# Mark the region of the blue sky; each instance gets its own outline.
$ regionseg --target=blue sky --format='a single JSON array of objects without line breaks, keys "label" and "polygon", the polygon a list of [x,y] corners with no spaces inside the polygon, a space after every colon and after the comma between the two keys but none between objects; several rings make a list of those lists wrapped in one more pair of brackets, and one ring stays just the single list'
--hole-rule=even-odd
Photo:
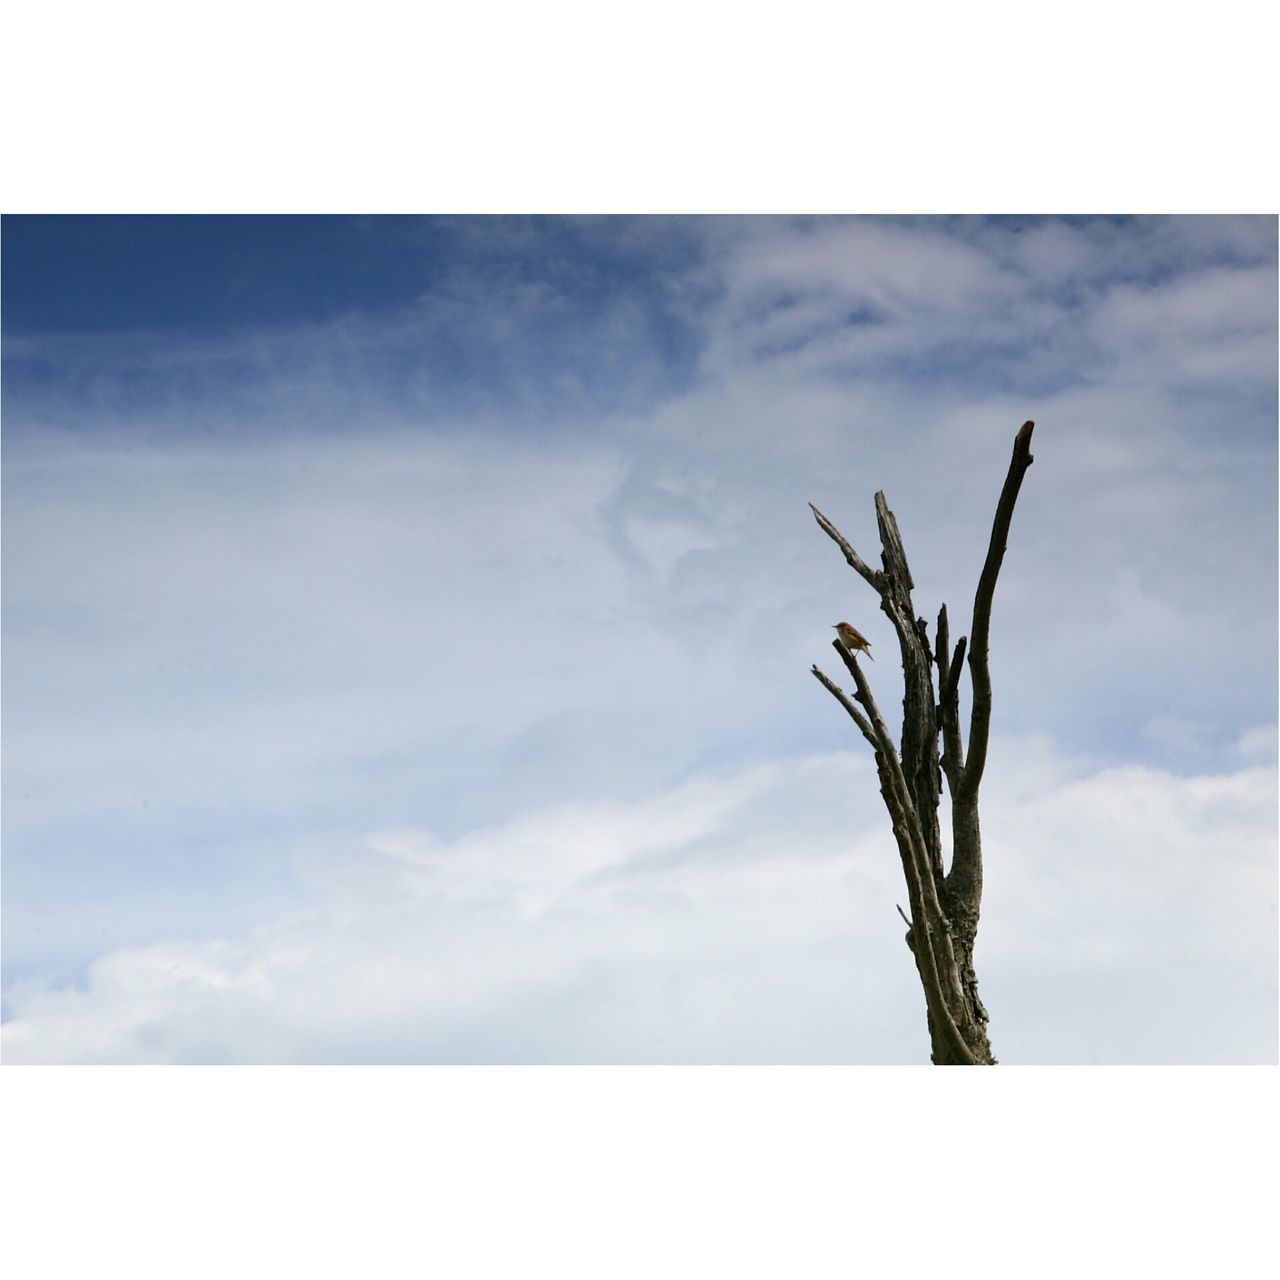
[{"label": "blue sky", "polygon": [[[997,1055],[1010,1063],[1276,1060],[1276,224],[1269,218],[4,218],[3,223],[4,1048],[13,1061],[925,1061],[924,1011],[896,912],[900,873],[864,746],[807,671],[830,658],[829,624],[846,615],[889,657],[888,624],[808,515],[815,501],[870,560],[877,554],[872,494],[883,487],[903,529],[925,617],[944,599],[963,628],[1015,429],[1030,416],[1040,425],[993,617],[995,730],[984,805],[988,892],[977,960]],[[872,668],[882,705],[897,705],[893,662]]]}]

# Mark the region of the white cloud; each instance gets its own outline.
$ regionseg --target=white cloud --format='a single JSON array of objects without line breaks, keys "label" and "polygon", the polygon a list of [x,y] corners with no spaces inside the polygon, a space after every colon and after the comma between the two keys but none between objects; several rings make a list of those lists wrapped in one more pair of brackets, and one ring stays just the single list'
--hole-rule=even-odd
[{"label": "white cloud", "polygon": [[1214,728],[1211,723],[1187,720],[1174,715],[1162,714],[1153,717],[1142,726],[1141,735],[1151,744],[1162,752],[1178,754],[1194,751],[1207,739],[1213,735]]},{"label": "white cloud", "polygon": [[[994,1004],[1012,1003],[1005,1047],[1009,1056],[1032,1061],[1213,1062],[1276,1061],[1276,776],[1270,767],[1188,779],[1139,765],[1119,767],[1044,789],[1008,809],[1002,803],[1001,763],[996,759],[986,843],[988,882],[983,947]],[[1104,1026],[1106,1049],[1097,1037]]]},{"label": "white cloud", "polygon": [[[909,1062],[927,1059],[921,999],[894,905],[904,899],[900,868],[865,755],[837,753],[704,777],[637,801],[542,809],[447,841],[411,828],[372,833],[361,844],[310,851],[299,865],[310,891],[308,907],[236,938],[118,950],[93,962],[84,989],[29,990],[16,996],[3,1040],[6,1061],[196,1061]],[[1273,1061],[1276,1053],[1276,779],[1269,768],[1192,779],[1135,767],[1098,771],[1056,752],[1046,738],[994,743],[984,815],[988,893],[977,959],[997,1051],[1004,1061]]]},{"label": "white cloud", "polygon": [[1258,763],[1274,762],[1277,754],[1277,727],[1269,724],[1256,726],[1247,730],[1240,736],[1235,745],[1236,751],[1245,758]]}]

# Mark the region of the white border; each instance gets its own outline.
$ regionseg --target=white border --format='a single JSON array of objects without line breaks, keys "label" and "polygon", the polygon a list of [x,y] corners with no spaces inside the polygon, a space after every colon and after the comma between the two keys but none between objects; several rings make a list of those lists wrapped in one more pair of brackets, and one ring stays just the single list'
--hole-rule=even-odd
[{"label": "white border", "polygon": [[[0,212],[707,212],[1276,212],[1274,46],[1253,3],[1186,8],[1126,3],[936,5],[571,4],[363,5],[351,10],[254,2],[179,11],[170,4],[51,3],[8,14],[0,107],[5,140]],[[878,1069],[3,1069],[5,1257],[24,1278],[117,1271],[142,1276],[417,1275],[434,1263],[447,1275],[843,1275],[863,1261],[878,1275],[924,1276],[945,1257],[986,1276],[1263,1274],[1275,1248],[1277,1085],[1275,1068],[937,1071]]]},{"label": "white border", "polygon": [[875,1275],[974,1274],[1008,1276],[1265,1274],[1275,1257],[1276,1123],[1280,1100],[1274,1068],[1059,1069],[701,1068],[252,1068],[6,1069],[5,1252],[25,1278],[96,1274],[106,1265],[132,1277],[416,1275],[481,1276],[845,1276],[862,1263]]},{"label": "white border", "polygon": [[1069,8],[987,0],[960,6],[925,0],[906,5],[796,1],[786,6],[682,0],[608,7],[582,0],[476,0],[468,6],[370,1],[354,9],[254,0],[198,8],[132,0],[110,5],[52,0],[7,14],[0,111],[5,137],[2,212],[1278,212],[1280,189],[1273,153],[1278,84],[1263,5],[1221,0],[1211,10],[1118,0],[1080,0]]}]

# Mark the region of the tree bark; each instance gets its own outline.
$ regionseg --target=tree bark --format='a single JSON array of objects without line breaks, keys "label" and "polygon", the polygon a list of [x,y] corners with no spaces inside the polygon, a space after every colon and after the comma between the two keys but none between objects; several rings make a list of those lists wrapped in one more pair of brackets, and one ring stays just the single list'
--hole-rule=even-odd
[{"label": "tree bark", "polygon": [[[881,491],[874,496],[882,550],[882,570],[871,570],[833,524],[810,503],[818,524],[840,548],[847,562],[877,594],[898,638],[904,677],[903,722],[899,748],[894,743],[855,655],[837,639],[832,645],[853,678],[856,692],[850,697],[815,665],[812,673],[844,707],[874,751],[880,787],[902,862],[910,906],[907,939],[924,991],[933,1062],[939,1065],[988,1065],[996,1063],[987,1033],[988,1015],[979,997],[973,958],[980,911],[983,880],[978,792],[985,766],[991,713],[989,658],[990,613],[1014,508],[1025,471],[1034,462],[1029,448],[1034,424],[1028,420],[1015,436],[1012,460],[997,507],[988,552],[976,591],[969,642],[962,636],[952,651],[945,603],[940,609],[933,649],[929,643],[925,619],[916,617],[911,594],[914,586],[897,522]],[[972,692],[967,761],[959,714],[959,686],[967,649]],[[946,871],[938,812],[943,777],[952,800],[951,863]]]}]

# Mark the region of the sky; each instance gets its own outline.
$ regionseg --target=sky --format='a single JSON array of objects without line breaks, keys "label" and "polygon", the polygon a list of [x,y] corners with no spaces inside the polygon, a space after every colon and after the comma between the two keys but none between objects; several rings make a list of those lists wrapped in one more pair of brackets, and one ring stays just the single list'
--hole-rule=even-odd
[{"label": "sky", "polygon": [[1016,428],[1038,423],[992,614],[993,736],[982,796],[986,892],[975,960],[997,1058],[1018,1063],[1273,1063],[1277,1060],[1276,219],[1256,217],[338,218],[22,217],[3,220],[3,1060],[16,1063],[925,1063],[923,996],[895,908],[907,895],[865,741],[808,670],[833,663],[830,624],[847,617],[873,644],[872,684],[884,709],[901,701],[890,624],[808,512],[813,501],[875,565],[874,492],[884,489],[912,560],[917,611],[964,633]]}]

